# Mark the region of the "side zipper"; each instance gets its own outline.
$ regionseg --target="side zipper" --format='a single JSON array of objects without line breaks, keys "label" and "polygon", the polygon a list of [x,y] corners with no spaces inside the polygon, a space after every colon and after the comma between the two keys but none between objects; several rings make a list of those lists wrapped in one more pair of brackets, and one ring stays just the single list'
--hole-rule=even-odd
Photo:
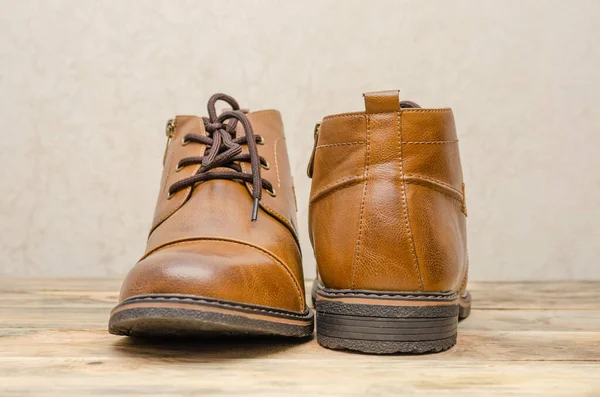
[{"label": "side zipper", "polygon": [[168,139],[166,145],[163,157],[163,166],[165,163],[167,154],[172,138],[175,134],[176,126],[176,118],[173,118],[168,120],[165,129],[165,133]]},{"label": "side zipper", "polygon": [[307,169],[307,174],[309,178],[312,178],[313,174],[314,166],[314,160],[318,143],[319,132],[321,124],[321,122],[317,122],[315,126],[314,131],[314,144],[313,148],[309,162]]}]

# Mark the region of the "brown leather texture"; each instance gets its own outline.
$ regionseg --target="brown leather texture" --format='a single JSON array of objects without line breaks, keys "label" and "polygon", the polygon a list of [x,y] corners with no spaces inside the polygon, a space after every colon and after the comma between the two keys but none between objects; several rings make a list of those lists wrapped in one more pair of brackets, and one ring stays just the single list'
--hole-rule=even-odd
[{"label": "brown leather texture", "polygon": [[[164,168],[155,214],[145,253],[125,279],[121,292],[121,300],[137,295],[152,294],[180,294],[200,296],[258,305],[299,312],[306,310],[300,248],[297,235],[296,204],[281,115],[277,110],[264,110],[246,114],[255,133],[264,137],[264,143],[258,146],[259,154],[267,160],[268,166],[261,170],[262,178],[269,180],[273,185],[275,197],[263,191],[257,221],[251,222],[253,202],[251,195],[252,185],[234,180],[208,180],[179,191],[169,197],[169,186],[196,173],[201,165],[188,166],[178,169],[178,162],[186,157],[203,155],[206,146],[195,142],[185,144],[183,137],[189,133],[207,135],[202,118],[193,116],[178,116],[175,120],[175,130],[165,155]],[[244,172],[251,173],[250,165],[239,162]],[[243,126],[238,122],[236,135],[243,136]],[[247,147],[243,145],[243,153],[248,153]]]},{"label": "brown leather texture", "polygon": [[449,109],[401,108],[397,90],[364,94],[366,111],[328,116],[322,120],[315,142],[314,156],[309,167],[313,174],[309,211],[309,231],[317,263],[319,276],[325,287],[336,289],[387,291],[464,292],[467,277],[466,210],[463,179],[453,112]]}]

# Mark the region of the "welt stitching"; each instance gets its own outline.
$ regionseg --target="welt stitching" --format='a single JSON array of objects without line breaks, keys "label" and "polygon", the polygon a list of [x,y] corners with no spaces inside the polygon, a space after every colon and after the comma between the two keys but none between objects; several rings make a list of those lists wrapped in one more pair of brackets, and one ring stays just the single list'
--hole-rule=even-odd
[{"label": "welt stitching", "polygon": [[359,224],[357,240],[355,248],[354,256],[352,265],[352,269],[351,288],[354,288],[355,282],[356,268],[358,260],[360,253],[360,247],[362,235],[362,230],[364,210],[368,183],[368,172],[370,160],[370,119],[368,115],[366,115],[366,151],[365,158],[366,156],[364,175],[365,182],[364,184],[363,191],[360,208]]},{"label": "welt stitching", "polygon": [[305,318],[305,316],[298,314],[290,313],[282,310],[270,309],[254,308],[241,305],[238,305],[222,302],[213,301],[197,297],[189,296],[183,297],[161,296],[156,297],[152,296],[145,296],[141,297],[132,297],[125,300],[121,303],[144,302],[149,300],[152,301],[166,301],[189,302],[194,302],[211,304],[231,308],[241,309],[258,312],[277,314],[291,316],[289,317]]},{"label": "welt stitching", "polygon": [[[255,312],[278,314],[282,314],[287,316],[301,318],[305,318],[307,317],[300,314],[294,314],[298,312],[291,312],[283,310],[269,309],[264,309],[240,305],[236,305],[229,303],[214,301],[193,296],[180,297],[174,296],[135,296],[130,298],[125,299],[122,303],[142,302],[149,301],[165,301],[190,302],[207,303],[230,308],[249,310]],[[187,321],[185,320],[181,320],[182,323]]]},{"label": "welt stitching", "polygon": [[355,145],[361,144],[365,144],[365,142],[363,141],[355,141],[357,142],[338,143],[332,144],[328,144],[320,145],[316,146],[316,149],[323,148],[340,146]]},{"label": "welt stitching", "polygon": [[206,238],[198,238],[180,241],[172,243],[168,243],[164,245],[157,247],[149,252],[143,256],[141,260],[145,259],[147,257],[153,253],[163,248],[174,246],[182,245],[193,242],[198,241],[204,240],[217,241],[222,241],[242,245],[258,250],[262,252],[273,259],[282,266],[287,273],[290,277],[296,289],[299,299],[301,306],[305,306],[305,301],[300,288],[296,279],[289,268],[284,264],[282,260],[275,255],[259,246],[236,240],[223,238],[214,238],[208,237]]},{"label": "welt stitching", "polygon": [[401,115],[398,111],[398,117],[397,121],[398,129],[398,145],[400,153],[399,164],[400,169],[401,185],[402,196],[403,210],[406,222],[407,231],[409,236],[411,253],[413,257],[415,267],[419,278],[419,282],[421,291],[424,290],[422,277],[416,254],[416,250],[414,240],[412,233],[408,214],[407,203],[407,198],[404,177],[403,160],[402,140],[402,136]]},{"label": "welt stitching", "polygon": [[353,292],[339,292],[323,291],[319,291],[319,294],[323,296],[336,296],[359,297],[369,297],[392,298],[423,298],[439,300],[453,300],[459,297],[455,292],[454,294],[444,296],[434,295],[412,294],[397,294],[375,293],[371,293],[361,292],[357,293]]}]

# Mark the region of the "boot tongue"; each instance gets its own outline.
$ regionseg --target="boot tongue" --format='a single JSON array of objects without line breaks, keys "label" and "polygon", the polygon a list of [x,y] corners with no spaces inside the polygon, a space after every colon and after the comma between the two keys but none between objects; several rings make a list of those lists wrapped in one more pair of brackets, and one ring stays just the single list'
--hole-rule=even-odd
[{"label": "boot tongue", "polygon": [[420,108],[420,107],[417,103],[410,101],[401,101],[400,103],[400,107],[403,108]]}]

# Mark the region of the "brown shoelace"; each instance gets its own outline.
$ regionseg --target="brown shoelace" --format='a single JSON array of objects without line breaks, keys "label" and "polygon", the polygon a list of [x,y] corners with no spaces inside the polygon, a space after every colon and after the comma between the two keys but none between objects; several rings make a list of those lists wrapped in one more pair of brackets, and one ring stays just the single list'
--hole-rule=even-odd
[{"label": "brown shoelace", "polygon": [[[235,180],[251,183],[253,187],[252,191],[253,205],[251,220],[256,221],[263,188],[273,195],[275,194],[272,184],[261,177],[261,167],[268,167],[267,161],[259,155],[257,145],[263,142],[263,138],[259,135],[254,133],[251,124],[246,116],[240,109],[238,102],[230,96],[223,94],[215,94],[208,100],[208,118],[203,117],[204,127],[209,136],[193,133],[187,134],[183,140],[183,144],[196,143],[207,145],[203,156],[183,158],[178,165],[178,169],[188,166],[201,164],[200,169],[192,176],[181,180],[172,184],[169,189],[170,196],[181,190],[192,187],[201,182],[216,179]],[[215,105],[218,100],[226,102],[232,107],[233,111],[226,111],[217,116]],[[250,162],[252,174],[243,172],[240,162]],[[236,126],[239,121],[244,128],[245,135],[237,138]],[[249,154],[242,154],[242,145],[247,145]],[[213,170],[217,168],[228,168],[234,171]]]}]

